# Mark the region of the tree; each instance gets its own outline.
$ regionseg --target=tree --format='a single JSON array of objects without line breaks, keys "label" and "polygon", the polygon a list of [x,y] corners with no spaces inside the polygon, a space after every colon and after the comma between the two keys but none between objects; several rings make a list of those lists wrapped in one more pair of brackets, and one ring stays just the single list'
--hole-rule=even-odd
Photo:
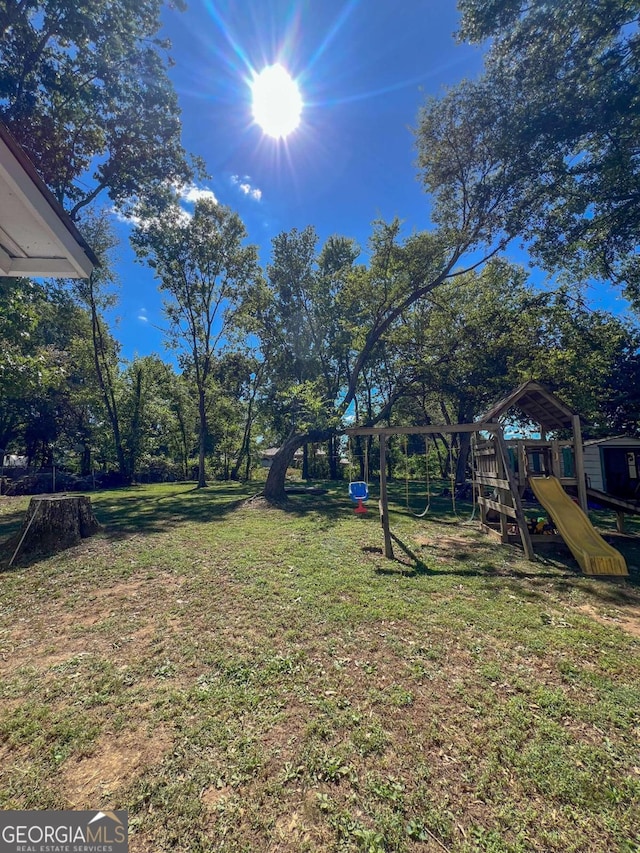
[{"label": "tree", "polygon": [[267,272],[272,299],[264,313],[261,334],[264,351],[269,352],[269,375],[266,394],[272,420],[277,433],[287,438],[282,451],[272,461],[264,493],[272,500],[282,500],[286,470],[296,449],[310,442],[328,440],[339,422],[334,405],[346,380],[351,338],[345,326],[353,303],[348,296],[347,280],[360,249],[350,239],[336,236],[330,238],[318,254],[317,250],[318,236],[311,226],[301,231],[294,229],[274,237],[272,260]]},{"label": "tree", "polygon": [[526,238],[536,259],[550,270],[571,269],[579,275],[615,280],[627,286],[629,297],[640,298],[640,264],[638,257],[640,223],[640,112],[637,107],[640,90],[640,40],[638,36],[639,0],[557,0],[553,2],[518,0],[458,0],[462,16],[459,38],[479,43],[490,39],[483,77],[475,83],[464,83],[445,97],[442,104],[458,104],[462,120],[474,128],[486,113],[496,113],[496,102],[502,104],[492,143],[493,156],[520,192],[505,223],[506,233]]},{"label": "tree", "polygon": [[[468,423],[478,418],[490,404],[513,389],[525,378],[536,377],[530,372],[540,346],[543,326],[543,309],[551,297],[528,284],[525,270],[502,259],[493,259],[480,271],[470,272],[456,281],[443,284],[438,290],[406,313],[401,324],[388,339],[385,349],[388,369],[396,399],[392,412],[404,423],[426,424],[435,423]],[[457,447],[456,483],[463,485],[471,434],[441,436],[443,443]]]},{"label": "tree", "polygon": [[550,387],[586,420],[585,434],[594,436],[607,435],[614,431],[637,433],[640,426],[640,395],[635,380],[640,368],[640,328],[604,310],[593,310],[585,301],[579,289],[564,285],[548,297],[540,312],[541,322],[538,347],[532,354],[530,374]]},{"label": "tree", "polygon": [[164,307],[169,324],[169,344],[179,352],[180,363],[186,376],[191,378],[195,386],[198,403],[199,433],[198,488],[206,486],[205,465],[208,431],[207,422],[212,376],[216,361],[231,330],[235,310],[254,287],[259,286],[260,278],[255,247],[242,245],[247,233],[240,217],[233,211],[208,199],[196,201],[193,216],[188,216],[176,202],[170,205],[157,217],[148,220],[134,232],[132,241],[140,259],[146,259],[160,283],[160,288],[167,296]]},{"label": "tree", "polygon": [[[167,75],[169,42],[158,38],[162,0],[73,0],[6,0],[0,7],[0,117],[24,148],[53,193],[73,217],[105,190],[116,208],[126,207],[132,199],[148,197],[156,186],[167,182],[186,183],[194,176],[180,141],[181,124],[176,95]],[[175,7],[184,8],[182,0],[176,0]]]},{"label": "tree", "polygon": [[112,432],[119,473],[124,482],[131,479],[123,440],[119,407],[119,381],[120,377],[119,346],[110,334],[104,319],[104,312],[116,303],[113,288],[116,278],[110,263],[110,254],[118,243],[105,212],[86,214],[83,221],[83,229],[101,263],[94,267],[88,279],[73,280],[69,285],[79,303],[88,310],[91,320],[91,336],[95,373],[105,409]]},{"label": "tree", "polygon": [[133,358],[123,371],[120,386],[120,404],[123,438],[129,475],[134,481],[142,474],[153,476],[154,472],[162,476],[175,470],[178,463],[180,476],[186,477],[185,443],[190,443],[186,435],[182,436],[182,428],[178,413],[184,411],[179,378],[169,365],[156,355]]},{"label": "tree", "polygon": [[[307,370],[316,362],[312,374],[295,385],[296,397],[286,403],[289,414],[287,437],[271,464],[265,487],[265,496],[272,501],[283,501],[286,471],[296,450],[308,442],[326,441],[336,434],[357,394],[361,376],[388,335],[401,320],[406,311],[448,280],[458,278],[500,251],[502,239],[494,240],[494,225],[504,200],[491,184],[491,178],[498,179],[484,168],[487,149],[470,144],[464,133],[457,134],[452,115],[441,117],[440,130],[447,121],[451,132],[428,152],[434,165],[428,169],[434,193],[434,217],[441,225],[435,232],[415,234],[401,241],[399,221],[376,224],[371,240],[371,259],[368,269],[347,264],[336,273],[336,287],[328,294],[324,317],[328,311],[341,319],[336,328],[339,333],[330,362],[313,354],[314,336],[323,335],[328,327],[319,325],[310,309],[312,288],[317,288],[310,251],[305,240],[293,254],[284,251],[290,241],[276,238],[274,245],[274,262],[268,273],[273,285],[295,295],[301,307],[295,315],[300,330],[294,344],[299,347],[304,335],[313,347],[308,352],[292,349],[294,342],[286,335],[279,335],[282,358]],[[333,382],[332,387],[324,384],[323,374]],[[452,169],[438,168],[453,162]],[[452,146],[459,156],[452,159]]]},{"label": "tree", "polygon": [[16,437],[24,411],[24,399],[43,389],[43,369],[46,365],[46,357],[40,344],[34,336],[38,323],[39,312],[46,297],[39,286],[26,279],[0,277],[0,338],[2,345],[0,352],[0,448],[7,449]]}]

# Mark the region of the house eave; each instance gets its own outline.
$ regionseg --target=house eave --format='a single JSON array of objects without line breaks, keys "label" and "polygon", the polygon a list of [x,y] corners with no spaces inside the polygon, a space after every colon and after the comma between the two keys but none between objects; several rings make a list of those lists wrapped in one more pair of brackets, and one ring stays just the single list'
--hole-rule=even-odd
[{"label": "house eave", "polygon": [[26,154],[5,126],[0,122],[0,276],[13,276],[87,278],[98,263],[97,258],[69,217],[44,183]]}]

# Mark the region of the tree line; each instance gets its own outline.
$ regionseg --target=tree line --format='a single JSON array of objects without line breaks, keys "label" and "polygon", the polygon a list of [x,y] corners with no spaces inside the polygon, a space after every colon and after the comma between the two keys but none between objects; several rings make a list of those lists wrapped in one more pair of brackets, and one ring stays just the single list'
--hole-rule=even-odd
[{"label": "tree line", "polygon": [[[400,221],[374,223],[367,248],[340,234],[320,243],[313,226],[276,235],[269,258],[260,260],[236,211],[202,198],[186,216],[175,188],[203,174],[205,165],[185,153],[179,139],[179,106],[167,76],[169,45],[158,37],[161,0],[140,4],[123,0],[116,21],[112,3],[8,0],[0,14],[0,113],[103,261],[88,281],[41,284],[21,279],[0,279],[0,445],[46,464],[55,455],[86,473],[97,466],[127,481],[143,476],[205,476],[248,477],[263,446],[278,445],[264,489],[268,499],[282,498],[286,472],[296,450],[311,443],[328,442],[329,476],[339,476],[337,437],[346,424],[468,422],[494,399],[529,377],[546,382],[587,419],[590,432],[638,432],[638,324],[590,306],[584,281],[614,282],[632,300],[637,297],[639,197],[638,191],[638,3],[566,0],[558,3],[460,0],[460,38],[488,44],[483,74],[425,102],[416,131],[420,176],[431,201],[432,229],[404,236]],[[152,268],[165,299],[166,341],[176,356],[169,362],[152,355],[125,363],[104,317],[114,297],[110,256],[114,239],[99,201],[106,194],[116,208],[135,214],[132,242],[139,258]],[[504,252],[513,240],[522,240],[533,259],[555,276],[553,289],[533,287],[524,269],[507,261]]]}]

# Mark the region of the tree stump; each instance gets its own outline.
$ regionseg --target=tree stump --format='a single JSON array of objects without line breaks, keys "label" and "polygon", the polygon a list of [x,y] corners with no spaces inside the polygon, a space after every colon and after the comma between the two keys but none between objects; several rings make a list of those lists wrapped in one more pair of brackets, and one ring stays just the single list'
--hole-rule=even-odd
[{"label": "tree stump", "polygon": [[6,543],[15,549],[10,565],[18,554],[53,553],[73,546],[97,532],[100,526],[94,515],[90,499],[86,496],[48,495],[32,497],[20,532]]}]

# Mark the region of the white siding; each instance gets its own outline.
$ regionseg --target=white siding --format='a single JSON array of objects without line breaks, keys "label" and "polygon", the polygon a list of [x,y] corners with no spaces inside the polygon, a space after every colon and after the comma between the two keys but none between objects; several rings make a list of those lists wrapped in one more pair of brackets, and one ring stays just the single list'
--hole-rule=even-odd
[{"label": "white siding", "polygon": [[604,491],[603,477],[602,470],[599,445],[590,445],[584,447],[584,465],[588,488],[596,489],[600,491]]}]

